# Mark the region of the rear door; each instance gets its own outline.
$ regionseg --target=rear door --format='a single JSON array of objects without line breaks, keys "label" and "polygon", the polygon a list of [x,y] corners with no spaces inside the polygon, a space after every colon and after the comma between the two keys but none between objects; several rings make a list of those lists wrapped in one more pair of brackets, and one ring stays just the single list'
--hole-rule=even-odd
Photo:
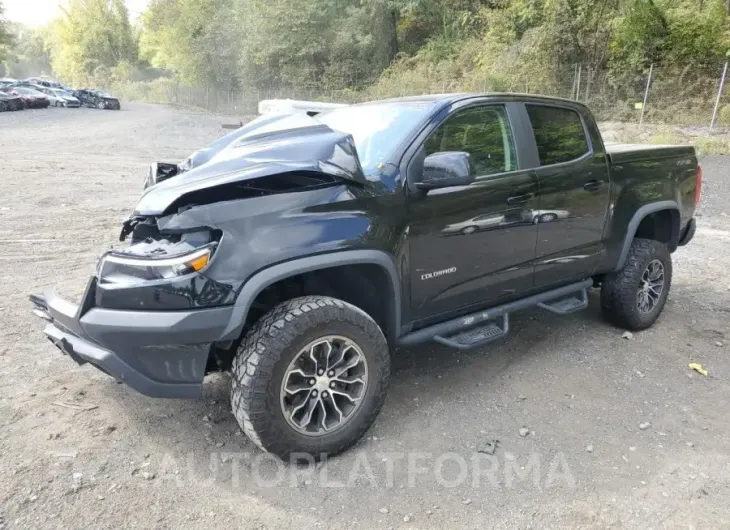
[{"label": "rear door", "polygon": [[609,203],[609,177],[604,149],[598,134],[576,109],[568,105],[527,103],[525,107],[535,140],[536,156],[535,165],[539,183],[538,207],[531,214],[537,230],[535,285],[539,287],[587,277],[594,273],[602,250],[602,234]]},{"label": "rear door", "polygon": [[[515,123],[510,119],[512,105],[480,104],[456,110],[425,138],[420,140],[420,160],[433,153],[447,151],[465,151],[471,155],[477,174],[476,179],[471,185],[432,190],[427,193],[416,191],[409,197],[409,239],[411,282],[411,305],[414,320],[459,310],[472,305],[482,305],[530,288],[533,283],[533,265],[537,228],[532,222],[531,211],[537,207],[537,181],[531,170],[521,168],[518,158]],[[409,165],[409,180],[413,170]]]}]

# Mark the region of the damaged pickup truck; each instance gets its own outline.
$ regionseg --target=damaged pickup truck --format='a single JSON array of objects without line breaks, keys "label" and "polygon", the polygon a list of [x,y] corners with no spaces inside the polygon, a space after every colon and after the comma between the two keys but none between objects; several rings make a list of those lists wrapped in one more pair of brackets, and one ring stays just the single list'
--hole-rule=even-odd
[{"label": "damaged pickup truck", "polygon": [[31,296],[36,314],[47,321],[44,334],[77,363],[89,363],[150,397],[200,397],[205,374],[224,370],[232,374],[231,407],[240,427],[258,446],[283,458],[302,452],[318,458],[343,451],[356,442],[374,422],[384,402],[390,374],[392,348],[434,342],[459,350],[479,347],[508,335],[510,314],[533,306],[561,315],[587,308],[590,288],[599,288],[602,313],[614,325],[633,330],[645,329],[657,320],[668,296],[672,275],[671,253],[691,240],[695,230],[694,211],[700,197],[701,173],[692,147],[605,146],[589,109],[577,102],[541,97],[495,94],[416,97],[343,107],[317,115],[262,116],[196,154],[182,171],[175,165],[161,180],[157,169],[120,235],[132,241],[127,248],[106,252],[78,305],[51,294]]}]

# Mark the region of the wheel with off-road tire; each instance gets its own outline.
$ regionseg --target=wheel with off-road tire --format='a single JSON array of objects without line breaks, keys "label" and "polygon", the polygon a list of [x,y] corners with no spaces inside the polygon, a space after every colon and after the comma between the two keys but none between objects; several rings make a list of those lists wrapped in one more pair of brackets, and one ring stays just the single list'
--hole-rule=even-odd
[{"label": "wheel with off-road tire", "polygon": [[374,422],[385,400],[390,372],[390,354],[386,339],[377,323],[365,312],[347,302],[324,296],[306,296],[282,303],[261,318],[244,336],[232,363],[232,409],[238,423],[246,435],[262,449],[286,460],[302,453],[319,460],[326,455],[332,456],[346,450],[360,439]]},{"label": "wheel with off-road tire", "polygon": [[671,284],[672,274],[672,265],[671,256],[666,244],[651,239],[635,238],[631,245],[626,263],[621,270],[607,275],[602,281],[601,300],[602,313],[607,320],[617,326],[631,330],[643,330],[654,324],[664,308]]}]

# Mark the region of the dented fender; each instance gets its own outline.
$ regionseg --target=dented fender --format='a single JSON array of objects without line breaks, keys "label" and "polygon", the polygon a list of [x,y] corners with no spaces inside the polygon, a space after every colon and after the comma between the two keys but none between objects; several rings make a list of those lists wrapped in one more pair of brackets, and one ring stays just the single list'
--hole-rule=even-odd
[{"label": "dented fender", "polygon": [[268,266],[305,255],[342,250],[350,247],[367,236],[371,229],[372,221],[364,212],[341,208],[354,197],[345,185],[330,188],[294,193],[289,193],[196,206],[182,212],[159,219],[158,224],[161,234],[194,231],[203,228],[221,232],[219,244],[206,273],[219,281],[240,288],[243,282],[256,272]]}]

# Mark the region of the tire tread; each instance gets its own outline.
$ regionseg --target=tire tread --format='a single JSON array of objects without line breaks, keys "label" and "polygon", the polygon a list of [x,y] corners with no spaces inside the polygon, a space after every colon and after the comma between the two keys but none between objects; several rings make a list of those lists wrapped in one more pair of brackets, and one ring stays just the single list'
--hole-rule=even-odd
[{"label": "tire tread", "polygon": [[[637,238],[632,242],[626,263],[622,269],[606,276],[603,282],[601,292],[601,308],[605,319],[616,326],[636,331],[648,328],[654,323],[662,311],[671,286],[672,270],[671,257],[665,244],[655,240],[641,238]],[[657,313],[648,318],[641,316],[636,307],[637,288],[643,273],[649,262],[654,259],[660,259],[665,266],[665,284],[659,303],[661,307]]]},{"label": "tire tread", "polygon": [[231,368],[232,380],[231,405],[237,421],[248,438],[260,448],[284,459],[292,452],[301,448],[292,447],[285,437],[279,435],[272,425],[272,415],[267,403],[269,398],[268,386],[274,370],[288,344],[308,330],[314,312],[324,313],[319,317],[335,322],[343,320],[361,328],[378,342],[382,342],[385,348],[378,348],[376,353],[383,358],[377,364],[380,368],[379,373],[373,374],[375,383],[380,386],[374,400],[374,405],[360,420],[360,425],[355,434],[341,441],[338,445],[327,450],[327,454],[334,455],[345,450],[355,443],[369,428],[378,414],[385,399],[390,371],[389,353],[383,333],[373,319],[362,310],[344,301],[324,296],[306,296],[287,301],[277,306],[264,316],[247,332],[238,349]]}]

